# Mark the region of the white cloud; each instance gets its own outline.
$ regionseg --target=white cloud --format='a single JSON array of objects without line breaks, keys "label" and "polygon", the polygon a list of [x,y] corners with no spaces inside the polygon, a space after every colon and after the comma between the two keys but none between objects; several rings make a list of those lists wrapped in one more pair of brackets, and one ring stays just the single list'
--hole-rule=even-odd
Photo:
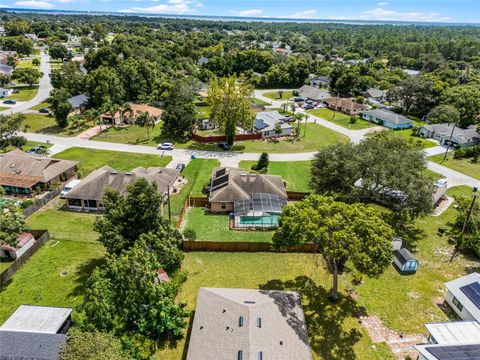
[{"label": "white cloud", "polygon": [[449,17],[442,17],[439,13],[435,12],[430,13],[418,12],[400,12],[392,10],[388,10],[381,7],[361,12],[359,19],[378,20],[403,21],[422,21],[429,22],[448,21],[452,19]]},{"label": "white cloud", "polygon": [[33,8],[42,9],[49,9],[55,6],[51,3],[47,1],[31,0],[26,0],[24,1],[19,1],[15,2],[15,5],[23,7]]},{"label": "white cloud", "polygon": [[313,9],[307,9],[309,10],[304,10],[288,16],[289,18],[306,19],[313,18],[317,12],[317,10]]},{"label": "white cloud", "polygon": [[8,5],[0,4],[0,8],[9,8],[9,6]]},{"label": "white cloud", "polygon": [[258,15],[264,12],[260,9],[249,9],[247,10],[236,11],[232,10],[230,11],[231,13],[236,15],[237,16],[245,17],[250,16]]},{"label": "white cloud", "polygon": [[119,12],[126,13],[156,13],[179,14],[192,13],[196,10],[190,6],[193,5],[199,7],[203,5],[195,0],[168,0],[167,3],[164,3],[153,6],[147,7],[131,7],[124,9],[119,10]]},{"label": "white cloud", "polygon": [[389,4],[388,2],[380,2],[376,5],[381,6],[385,6]]}]

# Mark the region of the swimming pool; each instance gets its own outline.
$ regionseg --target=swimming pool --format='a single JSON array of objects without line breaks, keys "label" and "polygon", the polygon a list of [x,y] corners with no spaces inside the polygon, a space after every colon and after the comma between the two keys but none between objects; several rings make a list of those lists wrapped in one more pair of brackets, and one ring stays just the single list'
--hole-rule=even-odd
[{"label": "swimming pool", "polygon": [[243,215],[239,216],[236,222],[239,227],[278,227],[278,221],[279,215],[273,214],[264,214],[260,216],[253,216]]}]

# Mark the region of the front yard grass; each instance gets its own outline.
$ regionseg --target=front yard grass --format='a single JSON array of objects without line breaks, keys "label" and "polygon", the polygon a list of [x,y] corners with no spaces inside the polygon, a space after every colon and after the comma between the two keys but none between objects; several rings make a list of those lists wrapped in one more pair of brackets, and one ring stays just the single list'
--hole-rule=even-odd
[{"label": "front yard grass", "polygon": [[57,124],[54,116],[50,115],[36,114],[24,114],[26,119],[23,125],[26,131],[30,132],[39,133],[52,134],[64,136],[73,136],[89,128],[87,127],[83,127],[71,128],[73,127],[60,128]]},{"label": "front yard grass", "polygon": [[204,211],[204,209],[200,207],[194,207],[190,209],[184,221],[185,229],[191,229],[195,230],[197,236],[197,240],[204,241],[237,242],[271,242],[274,231],[237,231],[229,229],[229,218],[227,214],[214,214]]},{"label": "front yard grass", "polygon": [[39,110],[43,108],[49,108],[50,106],[51,105],[47,102],[43,102],[31,108],[33,110]]},{"label": "front yard grass", "polygon": [[173,159],[169,156],[162,157],[159,155],[142,154],[125,152],[104,150],[90,149],[73,147],[55,155],[55,158],[80,161],[78,167],[82,177],[84,177],[94,170],[106,165],[110,165],[113,169],[121,171],[128,171],[140,166],[147,168],[150,167],[164,167]]},{"label": "front yard grass", "polygon": [[[309,192],[310,190],[309,183],[311,175],[311,161],[278,162],[270,161],[269,164],[267,173],[274,175],[281,175],[286,184],[287,191]],[[251,172],[251,167],[257,163],[257,161],[240,161],[238,167]]]},{"label": "front yard grass", "polygon": [[360,118],[353,124],[350,123],[351,116],[342,113],[337,111],[334,119],[334,111],[324,107],[324,108],[309,110],[306,112],[308,113],[349,129],[356,130],[371,128],[377,126],[377,125],[369,122]]},{"label": "front yard grass", "polygon": [[444,159],[444,154],[436,155],[429,157],[428,159],[434,162],[442,165],[451,169],[459,172],[474,178],[480,180],[480,163],[474,164],[471,158],[455,159],[450,152],[447,159],[442,163],[440,162]]},{"label": "front yard grass", "polygon": [[252,101],[255,105],[260,105],[267,106],[271,104],[267,102],[257,98],[253,98]]},{"label": "front yard grass", "polygon": [[293,91],[291,90],[287,91],[283,91],[281,97],[279,97],[279,92],[277,91],[263,93],[263,96],[270,99],[275,100],[279,100],[277,101],[284,100],[288,100],[294,96]]},{"label": "front yard grass", "polygon": [[26,88],[16,89],[14,93],[13,94],[2,99],[2,101],[5,100],[15,100],[19,102],[23,102],[28,101],[35,97],[36,93],[37,93],[38,89],[37,87],[33,87],[31,88]]},{"label": "front yard grass", "polygon": [[416,136],[413,129],[405,129],[401,130],[392,130],[398,135],[407,138],[420,143],[423,147],[423,148],[427,148],[434,147],[438,145],[437,143],[431,140],[422,138],[418,136]]},{"label": "front yard grass", "polygon": [[[234,287],[251,289],[286,290],[300,291],[302,298],[302,303],[309,335],[309,343],[315,360],[324,359],[394,359],[386,345],[382,343],[373,345],[368,335],[355,318],[366,310],[359,307],[350,297],[342,297],[338,303],[331,303],[327,298],[331,282],[331,276],[327,274],[320,256],[312,254],[245,253],[190,252],[185,254],[183,268],[190,274],[179,295],[180,301],[186,301],[188,310],[195,310],[199,287]],[[156,354],[156,359],[169,360],[182,359],[182,355],[188,345],[184,337],[176,343],[165,343]],[[342,278],[340,286],[343,287]]]}]

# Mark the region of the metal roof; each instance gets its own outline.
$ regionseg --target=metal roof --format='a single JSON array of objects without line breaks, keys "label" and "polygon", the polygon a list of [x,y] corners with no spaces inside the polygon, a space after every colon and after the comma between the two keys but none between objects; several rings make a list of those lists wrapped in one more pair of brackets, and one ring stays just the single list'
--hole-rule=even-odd
[{"label": "metal roof", "polygon": [[427,330],[435,341],[437,343],[446,345],[450,344],[473,343],[480,343],[480,324],[475,321],[454,321],[456,322],[434,323],[424,324]]},{"label": "metal roof", "polygon": [[480,283],[480,274],[475,272],[470,274],[446,283],[445,285],[448,290],[453,294],[464,307],[472,316],[475,320],[480,321],[480,308],[471,301],[468,297],[461,289],[464,286],[476,283]]},{"label": "metal roof", "polygon": [[57,333],[62,327],[71,314],[72,310],[71,308],[54,307],[43,306],[21,305],[17,309],[5,322],[0,328],[0,332],[8,331],[53,334]]}]

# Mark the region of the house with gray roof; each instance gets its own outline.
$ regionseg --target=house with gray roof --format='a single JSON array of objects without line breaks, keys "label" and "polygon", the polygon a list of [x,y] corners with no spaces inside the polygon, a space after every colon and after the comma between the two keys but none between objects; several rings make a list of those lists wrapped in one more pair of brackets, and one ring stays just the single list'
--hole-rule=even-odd
[{"label": "house with gray roof", "polygon": [[385,101],[387,93],[387,91],[374,88],[369,88],[365,93],[364,95],[369,101],[373,101],[381,103],[381,102]]},{"label": "house with gray roof", "polygon": [[157,187],[157,192],[163,196],[166,196],[168,191],[175,191],[174,185],[177,180],[179,175],[179,171],[174,169],[153,167],[146,169],[142,167],[136,168],[129,172],[119,171],[115,170],[108,166],[104,166],[91,173],[77,185],[65,194],[68,208],[72,210],[89,211],[101,211],[105,210],[103,203],[104,196],[107,189],[112,189],[124,196],[127,192],[127,186],[134,183],[140,178],[144,178],[151,184],[155,183]]},{"label": "house with gray roof", "polygon": [[394,130],[399,129],[407,129],[413,127],[413,121],[404,116],[385,109],[375,109],[367,111],[361,111],[361,117],[366,120],[383,126]]},{"label": "house with gray roof", "polygon": [[281,176],[277,175],[257,174],[251,174],[241,169],[222,167],[213,169],[209,198],[210,211],[220,213],[233,212],[235,203],[243,200],[250,201],[254,194],[270,194],[286,200],[287,196],[285,185]]},{"label": "house with gray roof", "polygon": [[247,360],[269,359],[286,360],[311,360],[312,356],[308,340],[308,334],[299,293],[291,291],[265,290],[226,288],[200,288],[197,303],[186,360],[211,360],[224,359]]},{"label": "house with gray roof", "polygon": [[9,89],[5,88],[0,88],[0,98],[3,98],[8,96],[12,94],[13,94],[13,89],[7,88]]},{"label": "house with gray roof", "polygon": [[329,87],[331,82],[331,78],[327,76],[316,76],[311,79],[312,86],[322,88],[327,88]]},{"label": "house with gray roof", "polygon": [[328,91],[320,89],[317,87],[312,86],[308,85],[303,85],[297,92],[299,97],[303,98],[304,100],[308,100],[319,101],[323,99],[331,97],[331,95]]},{"label": "house with gray roof", "polygon": [[84,111],[87,104],[89,100],[89,94],[85,93],[84,93],[72,97],[67,100],[71,106],[73,111],[76,113],[80,113]]},{"label": "house with gray roof", "polygon": [[262,134],[262,138],[266,138],[280,136],[288,136],[292,135],[293,130],[293,126],[289,124],[286,120],[289,120],[289,117],[281,114],[276,110],[272,111],[268,111],[258,112],[254,123],[254,131]]},{"label": "house with gray roof", "polygon": [[[460,128],[452,124],[445,123],[441,124],[432,124],[421,127],[418,134],[423,137],[438,140],[441,145],[448,145],[460,148],[463,148],[476,145],[480,143],[480,134],[478,133],[475,124],[465,129]],[[450,141],[450,137],[452,136],[451,144]]]}]

